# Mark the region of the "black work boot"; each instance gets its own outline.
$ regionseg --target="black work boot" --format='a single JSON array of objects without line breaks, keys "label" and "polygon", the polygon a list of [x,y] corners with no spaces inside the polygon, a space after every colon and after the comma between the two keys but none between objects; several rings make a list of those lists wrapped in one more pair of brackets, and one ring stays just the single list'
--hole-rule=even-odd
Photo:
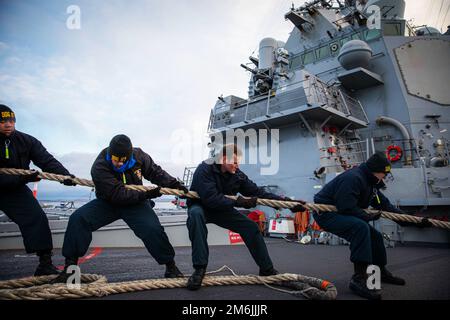
[{"label": "black work boot", "polygon": [[50,284],[65,283],[67,283],[68,278],[73,274],[71,273],[67,273],[67,270],[69,266],[78,264],[78,258],[66,258],[65,261],[65,266],[63,271],[54,279],[50,281]]},{"label": "black work boot", "polygon": [[183,273],[178,269],[174,261],[171,262],[166,264],[165,278],[171,278],[184,277]]},{"label": "black work boot", "polygon": [[382,268],[381,269],[381,280],[382,282],[391,284],[398,285],[402,286],[406,284],[405,280],[401,278],[395,276],[389,271],[384,267]]},{"label": "black work boot", "polygon": [[279,274],[279,272],[275,269],[272,267],[269,269],[265,269],[267,270],[260,269],[259,274],[261,276],[270,276]]},{"label": "black work boot", "polygon": [[187,284],[187,289],[192,290],[198,290],[201,286],[202,282],[206,272],[206,268],[196,268],[194,272],[189,278]]},{"label": "black work boot", "polygon": [[349,284],[349,288],[357,295],[366,299],[373,300],[381,300],[381,291],[374,289],[369,289],[367,286],[367,278],[368,280],[367,272],[367,268],[368,264],[364,263],[355,263],[354,266],[355,272],[351,279]]},{"label": "black work boot", "polygon": [[367,276],[364,276],[360,274],[354,274],[351,279],[349,285],[349,287],[353,292],[359,296],[369,300],[381,300],[381,292],[380,290],[370,289],[367,288]]},{"label": "black work boot", "polygon": [[59,272],[57,268],[53,265],[52,260],[52,255],[51,251],[46,251],[44,252],[38,252],[37,254],[39,257],[39,264],[35,271],[34,276],[42,276],[59,274]]}]

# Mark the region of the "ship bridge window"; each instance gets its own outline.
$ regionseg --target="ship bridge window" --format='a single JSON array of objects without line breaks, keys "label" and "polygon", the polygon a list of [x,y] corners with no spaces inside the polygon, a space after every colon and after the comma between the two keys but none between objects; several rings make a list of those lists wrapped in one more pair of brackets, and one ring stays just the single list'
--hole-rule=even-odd
[{"label": "ship bridge window", "polygon": [[385,22],[383,26],[383,34],[386,36],[397,36],[402,35],[402,26],[400,22],[391,22],[387,23]]},{"label": "ship bridge window", "polygon": [[361,35],[358,33],[356,33],[352,35],[351,38],[353,40],[361,40]]},{"label": "ship bridge window", "polygon": [[315,58],[314,51],[310,51],[302,55],[302,59],[303,65],[309,64],[315,61]]},{"label": "ship bridge window", "polygon": [[317,49],[316,50],[316,56],[318,60],[323,59],[324,59],[330,56],[329,46],[323,46]]},{"label": "ship bridge window", "polygon": [[296,69],[300,67],[301,67],[302,63],[302,56],[300,55],[298,56],[296,56],[291,59],[291,63],[290,68],[292,69]]},{"label": "ship bridge window", "polygon": [[381,33],[379,29],[370,29],[363,32],[364,39],[367,41],[370,41],[379,38],[381,35]]},{"label": "ship bridge window", "polygon": [[349,37],[345,37],[340,40],[341,44],[341,46],[347,42],[351,40],[351,37],[347,36]]}]

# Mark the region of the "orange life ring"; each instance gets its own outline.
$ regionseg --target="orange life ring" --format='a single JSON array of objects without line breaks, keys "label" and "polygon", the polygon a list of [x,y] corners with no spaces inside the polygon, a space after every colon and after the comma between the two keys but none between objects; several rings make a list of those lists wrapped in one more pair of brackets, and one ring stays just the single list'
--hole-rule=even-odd
[{"label": "orange life ring", "polygon": [[[402,150],[400,146],[394,145],[389,145],[386,150],[386,155],[387,159],[391,161],[391,162],[395,162],[401,159],[403,151]],[[392,150],[394,154],[392,156],[391,154]]]}]

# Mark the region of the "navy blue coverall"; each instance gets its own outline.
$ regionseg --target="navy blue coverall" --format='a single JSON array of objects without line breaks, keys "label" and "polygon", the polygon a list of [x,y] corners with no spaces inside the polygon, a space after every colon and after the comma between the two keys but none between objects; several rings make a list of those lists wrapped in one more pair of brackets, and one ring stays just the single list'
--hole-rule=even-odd
[{"label": "navy blue coverall", "polygon": [[224,196],[227,195],[235,195],[239,193],[245,196],[249,196],[270,199],[282,200],[284,198],[268,192],[259,187],[246,176],[243,172],[238,169],[235,174],[225,173],[221,172],[220,164],[209,164],[203,161],[197,168],[194,173],[190,190],[199,193],[200,199],[187,199],[188,211],[188,216],[187,225],[189,233],[189,237],[192,243],[192,260],[194,268],[206,268],[208,262],[209,252],[207,240],[208,231],[206,225],[208,223],[213,223],[219,226],[230,230],[239,234],[248,248],[253,258],[261,270],[269,270],[273,268],[273,264],[269,256],[264,240],[256,223],[235,209],[235,201]]},{"label": "navy blue coverall", "polygon": [[[34,197],[31,191],[27,186],[22,176],[6,175],[0,175],[0,208],[12,221],[18,225],[22,235],[26,253],[50,252],[53,248],[52,238],[47,217],[38,202]],[[29,170],[30,163],[31,161],[43,171],[63,175],[70,175],[69,171],[47,151],[40,141],[30,135],[15,130],[9,137],[0,133],[0,167],[23,169]]]},{"label": "navy blue coverall", "polygon": [[123,219],[134,232],[136,236],[142,240],[148,251],[159,264],[166,264],[173,261],[175,252],[156,214],[152,208],[151,201],[147,199],[145,193],[125,188],[125,184],[142,185],[142,177],[160,186],[171,187],[177,184],[177,180],[155,164],[150,156],[138,148],[133,148],[133,156],[136,161],[135,165],[127,170],[123,174],[113,170],[112,163],[106,159],[108,147],[99,154],[92,167],[91,173],[96,190],[97,199],[93,200],[76,210],[70,217],[64,240],[62,253],[64,257],[71,259],[79,258],[85,255],[92,240],[92,232],[119,219]]},{"label": "navy blue coverall", "polygon": [[314,196],[314,203],[333,205],[337,207],[338,212],[329,212],[313,213],[314,218],[321,228],[349,241],[351,253],[350,260],[354,263],[361,263],[374,264],[382,267],[386,265],[387,261],[385,248],[382,234],[374,228],[368,224],[368,215],[364,210],[370,205],[376,209],[384,210],[399,213],[403,213],[401,210],[393,206],[387,198],[381,193],[379,189],[384,187],[384,182],[379,183],[377,178],[372,174],[365,163],[357,167],[349,170],[339,175],[323,187],[321,191]]}]

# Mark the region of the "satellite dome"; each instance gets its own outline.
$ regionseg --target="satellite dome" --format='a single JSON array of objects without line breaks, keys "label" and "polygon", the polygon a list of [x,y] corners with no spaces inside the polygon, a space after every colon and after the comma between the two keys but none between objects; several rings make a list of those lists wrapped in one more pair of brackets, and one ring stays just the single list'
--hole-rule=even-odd
[{"label": "satellite dome", "polygon": [[343,45],[339,52],[338,59],[342,67],[348,70],[359,67],[368,68],[370,59],[372,56],[372,50],[369,45],[365,42],[361,40],[350,40]]}]

